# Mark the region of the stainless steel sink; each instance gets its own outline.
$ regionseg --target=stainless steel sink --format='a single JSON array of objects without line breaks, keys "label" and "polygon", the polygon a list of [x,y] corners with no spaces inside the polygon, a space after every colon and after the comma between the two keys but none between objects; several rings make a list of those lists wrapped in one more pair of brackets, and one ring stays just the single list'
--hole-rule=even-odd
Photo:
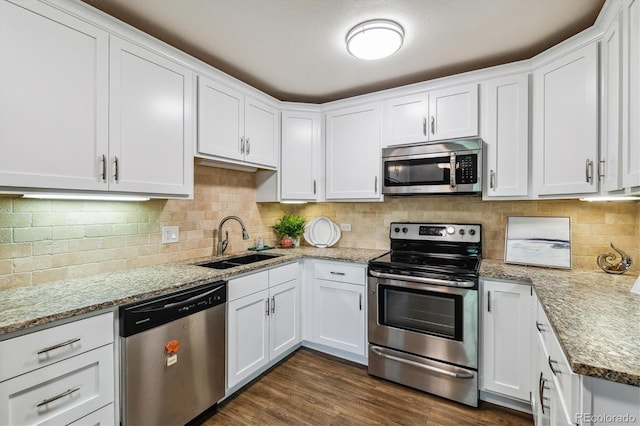
[{"label": "stainless steel sink", "polygon": [[252,253],[253,254],[244,255],[240,256],[217,261],[200,264],[198,266],[206,267],[221,270],[254,263],[278,257],[283,256],[280,254]]}]

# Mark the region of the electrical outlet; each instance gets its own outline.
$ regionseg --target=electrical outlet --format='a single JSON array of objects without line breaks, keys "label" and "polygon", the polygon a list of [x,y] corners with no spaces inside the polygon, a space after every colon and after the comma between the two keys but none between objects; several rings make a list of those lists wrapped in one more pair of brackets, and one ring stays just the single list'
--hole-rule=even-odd
[{"label": "electrical outlet", "polygon": [[351,224],[345,223],[341,223],[340,225],[340,229],[343,231],[351,231]]},{"label": "electrical outlet", "polygon": [[177,226],[164,226],[166,227],[162,227],[162,243],[175,243],[179,241],[179,227]]}]

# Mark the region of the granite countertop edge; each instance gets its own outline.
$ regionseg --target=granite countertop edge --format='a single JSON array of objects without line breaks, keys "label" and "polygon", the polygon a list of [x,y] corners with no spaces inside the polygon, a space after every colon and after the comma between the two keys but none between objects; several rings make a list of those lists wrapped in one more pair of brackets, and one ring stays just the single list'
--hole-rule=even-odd
[{"label": "granite countertop edge", "polygon": [[[630,293],[635,277],[629,276],[613,276],[598,272],[559,270],[506,264],[499,260],[483,259],[479,275],[486,279],[509,280],[532,285],[561,345],[574,373],[640,387],[640,296]],[[383,254],[388,250],[351,248],[325,248],[302,247],[293,249],[276,249],[268,251],[282,256],[248,265],[222,270],[218,270],[197,266],[219,258],[206,257],[171,263],[17,288],[0,291],[0,340],[31,332],[34,327],[44,326],[51,322],[109,309],[171,291],[220,279],[224,279],[307,258],[354,262],[365,265],[370,260]],[[620,315],[619,307],[603,304],[597,314],[604,331],[600,333],[583,333],[590,326],[589,313],[593,303],[605,295],[626,306],[624,315]],[[632,324],[628,331],[616,329],[616,320],[626,321],[622,326]],[[614,342],[608,332],[616,336],[631,340]],[[243,253],[236,253],[223,258],[233,257]],[[571,327],[577,323],[577,330]]]}]

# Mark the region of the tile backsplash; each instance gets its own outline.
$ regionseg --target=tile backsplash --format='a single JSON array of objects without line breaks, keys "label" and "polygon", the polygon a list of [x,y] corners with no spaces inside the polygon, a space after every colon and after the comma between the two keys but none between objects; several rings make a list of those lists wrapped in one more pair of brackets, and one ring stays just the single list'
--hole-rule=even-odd
[{"label": "tile backsplash", "polygon": [[[388,197],[384,203],[313,203],[302,205],[287,205],[255,202],[255,174],[245,172],[197,166],[195,177],[195,195],[193,200],[153,200],[146,202],[107,202],[30,200],[15,198],[0,198],[0,289],[84,276],[212,255],[217,241],[216,230],[221,219],[228,215],[236,215],[242,218],[250,235],[250,241],[242,240],[239,225],[233,221],[226,222],[224,230],[229,232],[228,254],[253,246],[259,233],[263,235],[265,244],[274,245],[278,242],[271,227],[283,214],[292,212],[305,216],[308,221],[319,215],[326,215],[339,224],[351,224],[352,232],[343,231],[339,246],[387,249],[389,224],[393,221],[456,222],[482,223],[483,227],[483,254],[485,258],[503,259],[506,224],[508,216],[563,216],[571,218],[572,260],[574,269],[598,269],[595,260],[598,254],[608,251],[611,241],[637,260],[639,251],[640,206],[636,203],[588,203],[575,200],[515,201],[483,201],[477,196],[409,197]],[[180,226],[179,243],[161,244],[161,226]]]}]

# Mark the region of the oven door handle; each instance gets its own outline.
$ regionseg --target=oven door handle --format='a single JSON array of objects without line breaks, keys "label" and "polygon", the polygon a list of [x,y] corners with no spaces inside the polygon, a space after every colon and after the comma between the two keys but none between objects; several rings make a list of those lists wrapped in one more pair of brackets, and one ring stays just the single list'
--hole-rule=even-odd
[{"label": "oven door handle", "polygon": [[435,373],[448,376],[453,378],[462,379],[474,379],[474,374],[467,372],[455,372],[449,371],[436,367],[424,364],[414,361],[402,358],[382,352],[379,347],[372,347],[371,350],[377,355],[390,360],[410,365],[416,367],[428,370]]},{"label": "oven door handle", "polygon": [[369,273],[373,276],[377,278],[390,279],[400,280],[409,282],[413,282],[425,284],[438,285],[452,287],[471,288],[475,286],[475,283],[472,281],[465,281],[445,280],[433,278],[418,277],[394,274],[384,273],[379,272],[370,270]]}]

